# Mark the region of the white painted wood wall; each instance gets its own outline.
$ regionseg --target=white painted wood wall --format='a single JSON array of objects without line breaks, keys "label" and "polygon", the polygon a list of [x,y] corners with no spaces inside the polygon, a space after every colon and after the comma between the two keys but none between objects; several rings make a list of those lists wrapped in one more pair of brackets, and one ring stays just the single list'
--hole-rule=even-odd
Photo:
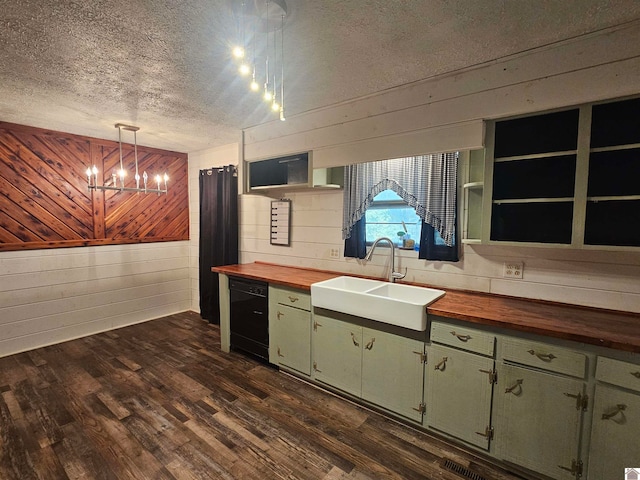
[{"label": "white painted wood wall", "polygon": [[6,252],[0,253],[0,356],[6,355],[148,320],[189,309],[189,273],[188,268],[189,250],[188,241],[177,242]]},{"label": "white painted wood wall", "polygon": [[[250,160],[303,151],[312,150],[315,167],[326,167],[436,151],[472,148],[482,145],[482,120],[540,111],[588,102],[640,94],[640,21],[599,32],[517,55],[471,69],[427,80],[356,100],[249,129],[245,133],[245,156]],[[640,312],[640,252],[610,252],[465,245],[460,263],[421,262],[413,252],[401,252],[400,267],[408,269],[407,279],[443,287],[456,288],[572,303],[605,308]],[[291,247],[269,246],[268,227],[270,198],[244,194],[241,200],[241,262],[257,260],[384,277],[387,259],[384,253],[377,254],[370,264],[361,261],[329,258],[330,249],[343,249],[340,231],[342,211],[342,195],[337,192],[286,193],[293,203]],[[502,278],[504,261],[523,261],[524,279],[511,281]]]}]

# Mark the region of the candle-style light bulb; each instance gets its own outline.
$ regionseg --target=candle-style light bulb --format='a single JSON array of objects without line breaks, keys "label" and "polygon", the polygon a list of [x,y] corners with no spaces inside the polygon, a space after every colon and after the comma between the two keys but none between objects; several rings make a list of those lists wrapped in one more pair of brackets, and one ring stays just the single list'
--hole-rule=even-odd
[{"label": "candle-style light bulb", "polygon": [[124,188],[124,183],[126,175],[126,171],[124,169],[120,169],[118,172],[118,176],[120,177],[121,183],[122,188]]},{"label": "candle-style light bulb", "polygon": [[141,178],[139,174],[137,172],[134,177],[136,182],[136,188],[139,189],[140,178]]},{"label": "candle-style light bulb", "polygon": [[88,186],[91,187],[91,178],[92,172],[91,168],[87,168],[86,173],[88,182]]},{"label": "candle-style light bulb", "polygon": [[93,164],[92,171],[94,178],[94,185],[98,186],[97,185],[97,178],[98,170],[96,166],[94,165]]},{"label": "candle-style light bulb", "polygon": [[143,181],[144,187],[145,193],[147,189],[148,175],[146,171],[144,171],[143,174]]},{"label": "candle-style light bulb", "polygon": [[167,173],[165,173],[163,179],[164,179],[164,183],[165,193],[167,192],[167,183],[169,179],[169,177]]},{"label": "candle-style light bulb", "polygon": [[160,175],[156,175],[155,179],[157,184],[158,196],[160,192],[160,183],[162,179]]}]

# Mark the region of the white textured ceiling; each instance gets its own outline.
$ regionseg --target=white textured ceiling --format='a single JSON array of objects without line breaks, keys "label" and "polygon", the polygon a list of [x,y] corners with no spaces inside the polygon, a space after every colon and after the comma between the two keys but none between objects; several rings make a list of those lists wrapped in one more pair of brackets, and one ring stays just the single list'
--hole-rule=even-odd
[{"label": "white textured ceiling", "polygon": [[[0,0],[0,120],[104,138],[117,139],[116,121],[140,126],[138,143],[180,151],[192,151],[238,141],[240,129],[273,120],[275,116],[247,90],[245,79],[239,79],[228,51],[238,23],[233,11],[241,0],[181,0]],[[287,117],[456,70],[640,18],[640,0],[287,0],[289,11],[285,27]]]}]

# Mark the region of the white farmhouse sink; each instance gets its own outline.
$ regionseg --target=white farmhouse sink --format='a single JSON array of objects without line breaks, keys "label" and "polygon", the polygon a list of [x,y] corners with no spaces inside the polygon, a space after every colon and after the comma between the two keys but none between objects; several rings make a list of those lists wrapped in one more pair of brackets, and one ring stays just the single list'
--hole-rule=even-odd
[{"label": "white farmhouse sink", "polygon": [[433,302],[444,295],[444,291],[430,288],[343,276],[317,283],[311,284],[311,302],[314,306],[370,319],[418,331],[426,330],[427,320],[426,307]]}]

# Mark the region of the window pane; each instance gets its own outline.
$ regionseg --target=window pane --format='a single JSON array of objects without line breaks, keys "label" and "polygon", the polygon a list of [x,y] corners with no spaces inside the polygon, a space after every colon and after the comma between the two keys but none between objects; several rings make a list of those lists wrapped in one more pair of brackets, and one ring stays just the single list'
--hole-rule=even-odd
[{"label": "window pane", "polygon": [[398,236],[398,232],[404,232],[405,226],[410,239],[414,239],[417,246],[420,236],[421,220],[416,214],[414,209],[402,201],[401,197],[391,190],[386,190],[378,194],[374,199],[374,204],[365,212],[366,224],[366,239],[367,243],[372,243],[376,239],[382,237],[387,237],[394,241],[396,244],[401,245],[402,241],[402,237]]}]

